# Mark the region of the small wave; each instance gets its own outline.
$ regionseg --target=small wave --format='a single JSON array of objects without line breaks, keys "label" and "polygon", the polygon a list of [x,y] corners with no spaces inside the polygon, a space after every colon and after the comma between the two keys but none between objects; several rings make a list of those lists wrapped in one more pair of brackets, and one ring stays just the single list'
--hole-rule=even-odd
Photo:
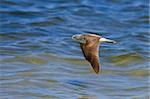
[{"label": "small wave", "polygon": [[140,63],[144,61],[144,59],[140,54],[134,53],[130,53],[121,55],[115,56],[113,56],[109,58],[110,62],[111,63],[112,63],[119,66],[127,66],[133,63]]},{"label": "small wave", "polygon": [[45,20],[45,21],[38,22],[34,22],[30,23],[31,25],[36,26],[49,26],[58,24],[64,21],[65,20],[59,17],[53,17],[55,18]]},{"label": "small wave", "polygon": [[49,62],[46,60],[38,57],[30,56],[17,56],[13,58],[9,58],[3,59],[3,63],[10,62],[8,63],[12,63],[19,62],[29,64],[34,64],[38,65],[42,64],[46,64]]}]

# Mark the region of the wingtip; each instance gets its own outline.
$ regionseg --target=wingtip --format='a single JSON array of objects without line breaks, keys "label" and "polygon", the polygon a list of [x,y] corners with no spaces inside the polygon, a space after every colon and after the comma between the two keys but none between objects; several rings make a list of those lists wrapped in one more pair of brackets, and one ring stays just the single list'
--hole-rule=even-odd
[{"label": "wingtip", "polygon": [[92,67],[93,67],[93,71],[98,75],[100,70],[99,66],[99,62],[98,62],[92,61],[94,62],[90,62]]},{"label": "wingtip", "polygon": [[98,75],[99,74],[99,70],[96,71],[95,69],[95,73]]}]

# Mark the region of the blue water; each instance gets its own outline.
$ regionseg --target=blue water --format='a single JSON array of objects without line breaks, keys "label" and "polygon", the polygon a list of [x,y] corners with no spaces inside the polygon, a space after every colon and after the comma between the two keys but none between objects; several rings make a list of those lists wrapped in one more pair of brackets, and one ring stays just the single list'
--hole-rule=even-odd
[{"label": "blue water", "polygon": [[[149,4],[148,0],[0,0],[0,52],[1,56],[0,60],[0,98],[3,99],[148,99],[149,97],[148,90],[149,92],[149,31],[149,16],[148,14]],[[78,43],[72,40],[71,36],[75,34],[86,33],[83,31],[95,32],[104,37],[116,40],[119,44],[110,44],[104,43],[100,45],[100,60],[101,70],[99,75],[96,75],[93,71],[90,65],[84,58]]]}]

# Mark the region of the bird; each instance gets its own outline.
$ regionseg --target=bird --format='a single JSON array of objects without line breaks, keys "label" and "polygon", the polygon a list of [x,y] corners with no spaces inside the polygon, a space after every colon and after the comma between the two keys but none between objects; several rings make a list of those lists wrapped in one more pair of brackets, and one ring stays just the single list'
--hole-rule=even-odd
[{"label": "bird", "polygon": [[97,34],[89,32],[90,33],[80,34],[76,34],[72,36],[72,39],[75,41],[79,42],[80,44],[81,49],[85,58],[85,60],[86,60],[90,63],[93,68],[93,69],[97,75],[98,74],[99,74],[100,69],[99,56],[99,47],[102,42],[114,43],[118,43],[116,41],[105,38]]}]

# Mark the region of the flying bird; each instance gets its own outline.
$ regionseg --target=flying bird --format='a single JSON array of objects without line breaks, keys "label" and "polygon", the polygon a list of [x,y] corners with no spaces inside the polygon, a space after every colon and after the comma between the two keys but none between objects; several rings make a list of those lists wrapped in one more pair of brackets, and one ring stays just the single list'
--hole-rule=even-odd
[{"label": "flying bird", "polygon": [[100,69],[99,62],[99,46],[101,42],[116,43],[116,41],[107,39],[95,34],[91,34],[91,31],[90,33],[84,34],[77,34],[72,36],[72,39],[80,43],[80,46],[82,50],[84,56],[86,60],[90,63],[94,70],[97,75],[99,72],[99,67]]}]

